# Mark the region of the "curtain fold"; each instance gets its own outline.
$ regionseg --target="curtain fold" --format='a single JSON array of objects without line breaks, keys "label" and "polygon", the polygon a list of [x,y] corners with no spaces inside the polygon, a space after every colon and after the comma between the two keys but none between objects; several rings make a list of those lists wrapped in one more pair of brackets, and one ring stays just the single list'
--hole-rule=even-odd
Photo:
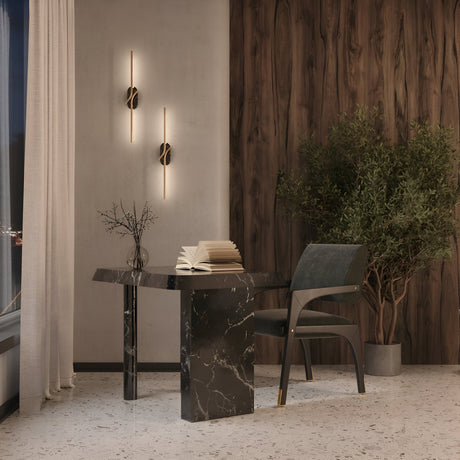
[{"label": "curtain fold", "polygon": [[12,299],[11,239],[7,233],[11,223],[10,200],[10,165],[9,167],[10,145],[9,110],[9,68],[10,46],[10,19],[2,1],[0,0],[0,276],[0,315],[8,311],[8,307]]},{"label": "curtain fold", "polygon": [[51,397],[51,392],[73,386],[73,318],[74,296],[74,174],[75,138],[74,0],[30,0],[29,39],[24,187],[21,337],[20,362],[20,414],[30,414],[39,412],[43,399]]}]

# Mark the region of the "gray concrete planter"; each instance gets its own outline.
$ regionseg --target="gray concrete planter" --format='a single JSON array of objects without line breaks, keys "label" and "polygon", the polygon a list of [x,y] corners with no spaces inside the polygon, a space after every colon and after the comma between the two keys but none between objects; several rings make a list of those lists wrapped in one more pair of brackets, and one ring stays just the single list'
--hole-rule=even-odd
[{"label": "gray concrete planter", "polygon": [[382,345],[366,342],[364,345],[365,373],[370,375],[385,376],[393,376],[401,374],[401,343],[394,343],[391,345]]}]

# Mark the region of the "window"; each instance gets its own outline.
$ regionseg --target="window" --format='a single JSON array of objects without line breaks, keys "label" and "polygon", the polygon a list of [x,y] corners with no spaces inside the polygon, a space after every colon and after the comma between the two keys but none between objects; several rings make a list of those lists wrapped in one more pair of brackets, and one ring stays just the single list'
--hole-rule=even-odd
[{"label": "window", "polygon": [[25,132],[26,95],[28,28],[28,0],[0,0],[0,318],[5,315],[20,308],[21,300],[22,221],[23,201]]}]

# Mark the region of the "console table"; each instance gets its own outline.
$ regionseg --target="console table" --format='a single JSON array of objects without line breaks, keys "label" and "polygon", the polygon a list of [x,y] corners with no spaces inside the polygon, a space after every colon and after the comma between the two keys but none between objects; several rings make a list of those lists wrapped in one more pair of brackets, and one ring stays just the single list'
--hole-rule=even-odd
[{"label": "console table", "polygon": [[253,302],[255,294],[264,290],[288,287],[288,283],[277,273],[243,272],[212,272],[177,270],[173,267],[149,267],[141,271],[136,271],[119,268],[97,268],[92,280],[124,285],[124,400],[137,399],[137,287],[146,287],[181,291],[180,315],[181,319],[181,417],[192,422],[250,413],[254,412],[254,334],[253,323],[254,309]]}]

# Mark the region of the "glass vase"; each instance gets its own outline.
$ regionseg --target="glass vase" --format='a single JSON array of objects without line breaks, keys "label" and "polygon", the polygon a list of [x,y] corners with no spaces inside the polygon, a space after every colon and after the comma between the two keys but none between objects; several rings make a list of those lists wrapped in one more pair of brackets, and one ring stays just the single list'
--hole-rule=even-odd
[{"label": "glass vase", "polygon": [[137,243],[132,246],[132,247],[128,253],[127,258],[127,264],[134,270],[142,270],[147,264],[149,260],[149,255],[147,250],[139,244]]}]

